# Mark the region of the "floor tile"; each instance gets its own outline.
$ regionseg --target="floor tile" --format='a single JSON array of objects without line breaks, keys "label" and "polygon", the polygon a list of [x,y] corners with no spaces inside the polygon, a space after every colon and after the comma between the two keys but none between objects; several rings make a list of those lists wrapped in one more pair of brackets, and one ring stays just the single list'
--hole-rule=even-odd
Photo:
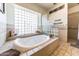
[{"label": "floor tile", "polygon": [[72,46],[68,43],[66,43],[62,44],[56,51],[55,49],[55,53],[54,51],[51,55],[62,56],[79,56],[79,48],[74,47]]}]

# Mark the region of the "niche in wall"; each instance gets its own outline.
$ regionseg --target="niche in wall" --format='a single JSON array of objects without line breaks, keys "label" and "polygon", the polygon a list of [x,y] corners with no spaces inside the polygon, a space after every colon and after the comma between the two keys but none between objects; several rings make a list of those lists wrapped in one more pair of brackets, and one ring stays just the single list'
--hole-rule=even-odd
[{"label": "niche in wall", "polygon": [[62,24],[63,23],[61,19],[56,19],[58,20],[54,20],[54,24]]},{"label": "niche in wall", "polygon": [[62,9],[63,7],[64,9],[64,5],[61,6],[53,10],[49,11],[49,15],[50,14]]}]

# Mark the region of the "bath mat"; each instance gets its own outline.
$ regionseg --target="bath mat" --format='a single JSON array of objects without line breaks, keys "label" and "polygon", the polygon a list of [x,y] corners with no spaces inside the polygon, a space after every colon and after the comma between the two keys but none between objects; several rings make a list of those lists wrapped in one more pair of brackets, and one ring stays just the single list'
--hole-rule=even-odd
[{"label": "bath mat", "polygon": [[21,53],[17,50],[13,49],[10,49],[0,54],[0,56],[19,56],[20,54]]}]

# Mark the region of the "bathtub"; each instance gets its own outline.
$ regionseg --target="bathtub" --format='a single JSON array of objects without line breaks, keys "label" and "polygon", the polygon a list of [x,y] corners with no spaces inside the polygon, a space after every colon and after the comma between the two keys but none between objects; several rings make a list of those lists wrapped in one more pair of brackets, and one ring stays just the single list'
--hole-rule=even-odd
[{"label": "bathtub", "polygon": [[45,35],[38,35],[34,36],[25,38],[18,38],[15,40],[14,41],[14,48],[20,51],[21,52],[25,52],[40,45],[41,45],[50,40],[49,36]]}]

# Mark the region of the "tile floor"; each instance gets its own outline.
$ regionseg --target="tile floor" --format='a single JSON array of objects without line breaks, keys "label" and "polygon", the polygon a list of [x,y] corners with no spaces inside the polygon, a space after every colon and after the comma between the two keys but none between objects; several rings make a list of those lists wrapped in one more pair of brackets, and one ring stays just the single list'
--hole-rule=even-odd
[{"label": "tile floor", "polygon": [[54,50],[56,51],[51,54],[53,56],[79,56],[79,48],[77,48],[72,46],[68,43],[66,43],[62,44],[57,50]]}]

